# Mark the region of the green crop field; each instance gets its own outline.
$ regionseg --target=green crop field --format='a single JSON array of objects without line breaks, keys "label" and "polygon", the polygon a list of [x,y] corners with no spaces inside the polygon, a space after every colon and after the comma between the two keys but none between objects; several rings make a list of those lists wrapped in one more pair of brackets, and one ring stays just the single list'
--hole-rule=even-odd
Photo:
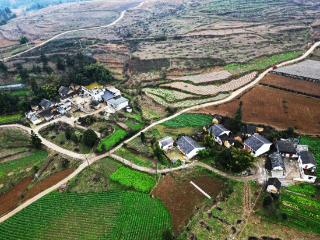
[{"label": "green crop field", "polygon": [[[309,150],[313,153],[316,159],[318,165],[320,165],[320,138],[309,137],[307,136],[302,136],[299,143],[304,144],[309,146]],[[320,172],[318,169],[317,173],[317,177],[320,178]]]},{"label": "green crop field", "polygon": [[102,139],[99,144],[97,148],[97,149],[100,153],[102,150],[102,145],[104,145],[106,150],[108,151],[114,146],[117,144],[127,136],[127,132],[124,130],[118,127],[116,127],[116,129],[114,133]]},{"label": "green crop field", "polygon": [[184,113],[186,114],[182,114],[175,118],[167,121],[162,124],[164,126],[173,128],[190,127],[202,127],[208,125],[212,123],[212,118],[210,115],[200,114]]},{"label": "green crop field", "polygon": [[47,159],[48,153],[45,151],[42,150],[34,152],[29,156],[18,159],[2,163],[0,163],[0,182],[7,174],[12,173],[19,172],[23,170],[24,171],[28,168],[32,168],[33,166],[37,166],[41,164],[43,161]]},{"label": "green crop field", "polygon": [[156,182],[155,178],[145,173],[137,172],[139,171],[132,170],[126,167],[121,167],[119,168],[110,177],[110,179],[123,185],[127,187],[131,187],[138,191],[145,192],[147,193],[151,191],[151,189],[155,186]]},{"label": "green crop field", "polygon": [[116,192],[93,193],[80,194],[74,193],[61,193],[55,192],[48,195],[33,204],[12,217],[0,225],[0,231],[2,239],[11,240],[15,240],[20,239],[29,240],[33,239],[38,240],[53,240],[70,239],[93,240],[97,239],[124,240],[161,240],[163,232],[167,230],[171,230],[171,218],[165,207],[159,200],[153,199],[147,194],[135,192],[131,192],[115,191]]},{"label": "green crop field", "polygon": [[226,65],[224,68],[233,74],[239,74],[252,71],[261,70],[267,69],[267,68],[279,63],[299,57],[302,53],[301,51],[290,51],[292,52],[280,53],[282,54],[277,54],[270,56],[263,57],[255,59],[247,63],[241,64],[235,63]]},{"label": "green crop field", "polygon": [[18,122],[23,118],[22,114],[18,113],[20,114],[6,115],[4,115],[0,116],[0,124],[8,124]]}]

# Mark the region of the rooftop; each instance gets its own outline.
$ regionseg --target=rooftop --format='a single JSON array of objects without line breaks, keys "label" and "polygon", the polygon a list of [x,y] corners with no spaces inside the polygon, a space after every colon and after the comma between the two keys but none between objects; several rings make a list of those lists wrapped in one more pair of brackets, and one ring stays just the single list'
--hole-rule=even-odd
[{"label": "rooftop", "polygon": [[118,97],[120,98],[113,98],[109,100],[108,99],[108,103],[113,105],[116,106],[128,101],[129,100],[123,97]]},{"label": "rooftop", "polygon": [[302,151],[298,154],[300,154],[300,157],[303,164],[311,164],[316,165],[316,161],[314,156],[311,152],[307,151]]},{"label": "rooftop", "polygon": [[230,131],[224,127],[224,126],[220,124],[216,124],[216,125],[211,126],[208,130],[212,135],[217,137],[220,136],[223,132]]},{"label": "rooftop", "polygon": [[281,153],[297,154],[295,153],[297,152],[293,142],[288,140],[280,140],[276,142],[276,146],[278,151]]},{"label": "rooftop", "polygon": [[267,186],[271,185],[275,186],[278,190],[281,188],[281,183],[278,178],[269,178],[267,182]]},{"label": "rooftop", "polygon": [[265,144],[271,144],[271,142],[262,136],[258,134],[257,134],[252,135],[252,136],[245,140],[244,144],[250,147],[252,150],[256,151]]},{"label": "rooftop", "polygon": [[199,144],[194,140],[190,137],[188,136],[182,136],[177,140],[177,144],[181,150],[182,151],[186,154],[188,154],[194,150],[194,149],[201,148],[200,144]]}]

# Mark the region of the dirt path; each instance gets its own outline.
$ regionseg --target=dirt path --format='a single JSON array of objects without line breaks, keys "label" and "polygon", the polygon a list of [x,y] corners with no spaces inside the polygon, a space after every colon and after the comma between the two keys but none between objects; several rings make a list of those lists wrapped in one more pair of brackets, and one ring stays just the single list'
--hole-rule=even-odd
[{"label": "dirt path", "polygon": [[[58,183],[42,192],[36,196],[30,199],[6,215],[0,218],[0,223],[4,221],[17,213],[39,199],[53,191],[57,189],[62,185],[68,183],[68,181],[79,174],[83,170],[88,166],[97,161],[111,155],[128,166],[133,167],[137,170],[150,172],[155,171],[159,173],[170,172],[179,170],[190,167],[196,163],[193,163],[185,166],[181,166],[177,168],[167,169],[157,171],[157,170],[145,168],[134,164],[113,154],[116,150],[123,146],[123,144],[127,143],[135,138],[140,136],[141,132],[145,132],[153,127],[162,123],[166,121],[174,118],[184,113],[201,108],[210,106],[217,105],[228,102],[232,100],[240,95],[244,92],[253,87],[269,73],[274,68],[269,68],[262,73],[253,81],[249,84],[235,91],[228,97],[222,100],[210,103],[203,104],[185,109],[171,116],[164,119],[158,121],[150,125],[116,147],[109,152],[102,155],[91,157],[87,155],[75,153],[64,149],[46,140],[41,137],[43,144],[52,149],[62,154],[65,154],[74,158],[80,159],[84,161],[74,172],[64,179]],[[300,57],[277,65],[279,67],[298,62],[304,59],[310,55],[316,48],[320,46],[320,41],[312,46],[308,51]],[[0,127],[7,127],[18,128],[23,129],[29,133],[31,133],[32,129],[18,124],[10,125],[0,126]],[[207,165],[202,163],[197,163],[198,166],[202,166],[219,174],[222,172]],[[113,25],[122,19],[126,11],[124,11],[123,16],[112,23]],[[239,180],[245,178],[236,177],[232,176],[231,178]],[[231,177],[224,173],[226,177]],[[239,234],[240,236],[245,226]],[[145,2],[143,2],[139,5],[141,5]]]}]

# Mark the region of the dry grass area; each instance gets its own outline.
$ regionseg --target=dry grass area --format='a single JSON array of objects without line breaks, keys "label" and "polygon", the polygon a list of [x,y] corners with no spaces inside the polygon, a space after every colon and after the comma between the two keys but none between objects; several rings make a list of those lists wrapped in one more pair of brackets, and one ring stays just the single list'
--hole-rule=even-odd
[{"label": "dry grass area", "polygon": [[293,91],[304,94],[320,97],[320,84],[315,83],[313,82],[296,79],[275,74],[268,74],[261,82],[261,83],[266,85],[271,86],[282,89],[286,89],[290,91]]},{"label": "dry grass area", "polygon": [[227,79],[232,76],[232,74],[225,70],[221,69],[216,69],[212,71],[196,75],[185,76],[179,77],[167,77],[167,79],[178,81],[190,81],[196,84],[199,83],[204,83],[216,81],[223,80]]},{"label": "dry grass area", "polygon": [[198,112],[212,114],[216,113],[229,116],[233,116],[238,108],[241,100],[243,104],[243,108],[242,112],[244,121],[260,124],[269,125],[281,129],[286,129],[289,127],[293,127],[298,131],[302,133],[320,135],[320,99],[308,97],[302,95],[263,86],[257,86],[237,99],[228,103],[217,106],[212,106],[198,110]]},{"label": "dry grass area", "polygon": [[221,85],[193,85],[188,83],[180,82],[175,82],[167,84],[163,84],[162,86],[176,89],[184,91],[195,94],[207,96],[205,95],[215,95],[220,93],[225,92],[233,91],[242,87],[249,83],[256,77],[257,73],[258,72],[253,72],[244,76]]}]

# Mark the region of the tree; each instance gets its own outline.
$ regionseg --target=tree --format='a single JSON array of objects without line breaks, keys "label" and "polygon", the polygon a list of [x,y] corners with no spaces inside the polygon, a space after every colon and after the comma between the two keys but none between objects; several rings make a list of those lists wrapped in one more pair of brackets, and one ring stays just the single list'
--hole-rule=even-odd
[{"label": "tree", "polygon": [[58,70],[63,71],[65,70],[66,66],[65,67],[65,62],[59,57],[57,60],[56,66]]},{"label": "tree", "polygon": [[46,56],[43,52],[41,52],[40,59],[44,66],[46,66],[48,64],[48,60]]},{"label": "tree", "polygon": [[32,130],[31,132],[31,143],[33,147],[37,149],[41,149],[42,145],[42,141]]},{"label": "tree", "polygon": [[1,61],[0,62],[0,74],[1,72],[6,74],[8,70],[7,66]]},{"label": "tree", "polygon": [[91,148],[96,144],[98,140],[98,136],[97,135],[92,129],[89,129],[85,131],[83,135],[83,142],[86,146]]},{"label": "tree", "polygon": [[67,127],[65,131],[65,138],[68,140],[70,140],[72,135],[72,131],[73,132],[71,128],[69,127]]},{"label": "tree", "polygon": [[144,132],[141,132],[140,136],[141,140],[141,141],[144,145],[146,142],[146,137]]},{"label": "tree", "polygon": [[235,114],[233,119],[231,119],[230,126],[230,130],[233,132],[239,132],[241,130],[242,122],[242,101],[241,103],[240,101],[239,106]]},{"label": "tree", "polygon": [[166,162],[166,161],[163,150],[162,150],[157,142],[156,141],[153,145],[153,151],[154,155],[158,160],[160,163],[165,164]]},{"label": "tree", "polygon": [[163,232],[162,237],[163,240],[173,240],[174,238],[174,237],[171,231],[169,230],[167,230]]},{"label": "tree", "polygon": [[29,42],[28,38],[25,36],[21,36],[19,40],[20,44],[25,44]]},{"label": "tree", "polygon": [[84,68],[83,74],[85,78],[90,79],[91,82],[95,82],[106,83],[113,79],[113,78],[109,70],[106,69],[103,64],[98,63],[94,63],[86,66]]}]

